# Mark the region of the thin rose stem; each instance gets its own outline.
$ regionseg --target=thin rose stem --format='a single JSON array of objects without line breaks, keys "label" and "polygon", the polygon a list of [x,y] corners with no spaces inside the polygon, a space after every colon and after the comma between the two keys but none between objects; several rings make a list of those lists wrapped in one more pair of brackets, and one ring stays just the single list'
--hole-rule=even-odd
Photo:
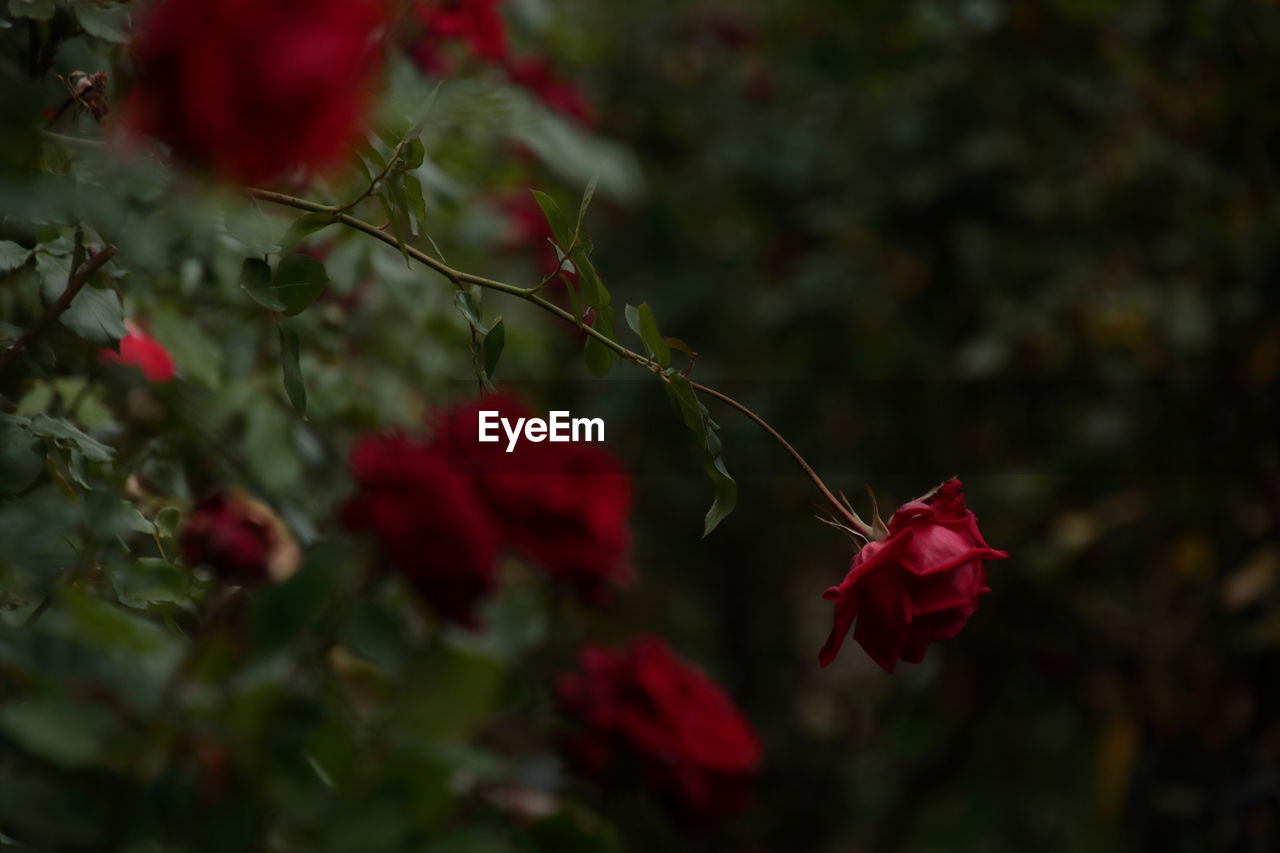
[{"label": "thin rose stem", "polygon": [[[412,257],[457,284],[466,283],[508,294],[532,303],[595,338],[622,358],[653,373],[665,381],[669,381],[657,363],[613,340],[593,327],[580,322],[573,314],[539,296],[537,292],[541,287],[523,288],[458,270],[412,246],[403,245],[394,237],[370,223],[345,213],[344,209],[298,198],[270,190],[250,188],[246,192],[250,197],[314,213],[327,213],[334,216],[334,220],[408,253]],[[869,538],[873,531],[840,501],[798,451],[766,421],[744,404],[726,394],[696,382],[690,382],[693,388],[732,407],[748,417],[790,454],[846,526]]]},{"label": "thin rose stem", "polygon": [[715,398],[737,410],[755,423],[788,452],[821,493],[826,500],[839,514],[842,520],[851,528],[869,538],[873,535],[871,529],[859,519],[833,494],[825,483],[803,457],[782,435],[760,416],[744,404],[726,394],[700,383],[690,381],[694,389]]}]

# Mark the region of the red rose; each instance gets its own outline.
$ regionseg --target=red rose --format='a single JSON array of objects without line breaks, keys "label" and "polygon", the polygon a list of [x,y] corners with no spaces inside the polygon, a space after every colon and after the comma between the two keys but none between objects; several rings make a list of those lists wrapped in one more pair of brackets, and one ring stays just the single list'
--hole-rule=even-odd
[{"label": "red rose", "polygon": [[429,73],[443,73],[449,70],[448,62],[439,51],[441,41],[462,40],[477,58],[500,63],[506,59],[508,48],[505,25],[498,10],[501,0],[430,0],[417,4],[414,13],[423,26],[423,35],[411,50],[411,54],[422,69]]},{"label": "red rose", "polygon": [[442,426],[453,471],[473,472],[476,489],[488,508],[506,544],[593,604],[605,604],[613,587],[631,580],[632,574],[627,560],[630,548],[629,515],[631,503],[631,481],[617,459],[597,445],[580,442],[519,442],[512,453],[506,453],[505,442],[481,445],[477,440],[479,410],[494,410],[510,421],[533,416],[523,405],[508,395],[493,393],[452,410]]},{"label": "red rose", "polygon": [[200,500],[189,514],[179,537],[179,545],[183,561],[190,565],[206,565],[225,579],[237,582],[249,582],[263,580],[284,581],[296,571],[300,559],[297,544],[279,518],[265,505],[241,493],[217,491]]},{"label": "red rose", "polygon": [[136,41],[137,83],[130,97],[131,126],[168,144],[179,157],[241,182],[257,182],[278,177],[296,168],[322,169],[341,159],[360,133],[379,59],[378,36],[386,21],[384,0],[160,0],[139,28]]},{"label": "red rose", "polygon": [[588,126],[594,123],[593,111],[577,86],[558,76],[550,63],[542,57],[530,56],[510,61],[508,65],[508,76],[511,81],[531,92],[550,108],[571,118],[580,124]]},{"label": "red rose", "polygon": [[646,636],[622,651],[590,646],[580,652],[581,671],[560,676],[555,687],[560,709],[582,726],[561,743],[570,761],[590,775],[602,775],[622,757],[638,769],[644,779],[685,816],[707,818],[743,811],[749,803],[750,787],[760,770],[761,748],[753,729],[725,692],[699,671],[679,661],[662,640]]},{"label": "red rose", "polygon": [[385,559],[427,600],[449,619],[474,626],[476,604],[493,590],[496,578],[499,535],[467,478],[451,474],[443,447],[425,444],[400,435],[367,436],[355,445],[349,461],[358,491],[341,509],[341,519],[350,530],[372,532]]},{"label": "red rose", "polygon": [[100,360],[105,363],[116,363],[139,368],[146,379],[151,382],[168,382],[174,378],[175,372],[172,360],[166,349],[158,342],[131,324],[126,324],[130,332],[120,341],[118,353],[104,348],[99,351]]},{"label": "red rose", "polygon": [[930,642],[955,637],[976,609],[979,595],[986,592],[984,560],[1007,558],[1007,553],[990,548],[978,530],[976,518],[965,506],[960,480],[950,479],[923,498],[905,504],[894,513],[884,538],[867,543],[854,557],[845,580],[823,592],[824,599],[835,601],[834,627],[819,656],[821,665],[826,666],[835,658],[855,618],[854,637],[876,663],[891,673],[899,660],[920,663]]}]

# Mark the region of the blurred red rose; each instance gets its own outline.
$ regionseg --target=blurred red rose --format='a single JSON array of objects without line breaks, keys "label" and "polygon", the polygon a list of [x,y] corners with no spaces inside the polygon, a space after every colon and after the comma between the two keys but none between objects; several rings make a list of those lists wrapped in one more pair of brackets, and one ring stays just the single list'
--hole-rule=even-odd
[{"label": "blurred red rose", "polygon": [[360,134],[380,57],[379,35],[387,20],[384,0],[160,0],[140,24],[135,41],[137,81],[129,102],[131,127],[170,145],[178,157],[241,182],[258,182],[278,177],[296,168],[320,170],[340,160]]},{"label": "blurred red rose", "polygon": [[296,571],[300,557],[297,544],[281,520],[264,504],[236,491],[215,491],[199,501],[188,515],[179,537],[179,546],[183,561],[192,566],[206,565],[225,580],[242,583],[265,580],[284,581]]},{"label": "blurred red rose", "polygon": [[174,378],[175,372],[172,360],[166,349],[157,341],[147,335],[131,323],[126,323],[129,332],[120,342],[118,353],[104,348],[99,351],[99,359],[105,363],[116,363],[139,368],[146,379],[151,382],[168,382]]},{"label": "blurred red rose", "polygon": [[891,673],[899,660],[920,663],[930,643],[956,636],[976,609],[979,595],[986,593],[984,560],[1005,559],[1008,553],[990,548],[981,535],[974,514],[965,507],[961,482],[952,478],[924,497],[905,504],[894,513],[883,539],[869,542],[855,556],[843,582],[826,590],[822,597],[835,602],[834,626],[818,657],[824,667],[835,658],[855,618],[854,637],[877,664]]},{"label": "blurred red rose", "polygon": [[422,70],[431,73],[445,73],[450,70],[448,60],[440,51],[440,43],[451,40],[463,41],[477,58],[494,62],[504,62],[507,56],[508,46],[505,25],[498,8],[502,0],[425,0],[416,5],[414,11],[423,28],[423,34],[410,50],[411,55]]},{"label": "blurred red rose", "polygon": [[507,67],[509,79],[517,85],[531,92],[552,110],[562,113],[582,125],[589,126],[594,123],[593,111],[577,86],[559,76],[547,60],[536,55],[510,60]]},{"label": "blurred red rose", "polygon": [[399,434],[367,436],[359,441],[350,454],[350,467],[357,484],[357,492],[341,509],[342,522],[351,530],[371,532],[386,560],[445,617],[467,625],[475,625],[475,606],[495,588],[496,560],[499,547],[498,532],[467,478],[451,474],[443,446],[422,443]]},{"label": "blurred red rose", "polygon": [[597,444],[581,442],[520,442],[507,454],[505,441],[481,444],[477,440],[479,410],[492,410],[510,421],[533,416],[531,412],[508,394],[491,394],[453,409],[442,424],[453,471],[469,472],[507,545],[592,604],[606,604],[614,588],[632,579],[629,563],[631,487],[629,478],[619,461]]},{"label": "blurred red rose", "polygon": [[580,652],[580,671],[561,675],[555,686],[559,708],[581,726],[560,744],[570,762],[589,775],[603,775],[621,759],[638,769],[644,780],[685,816],[705,819],[744,811],[749,804],[751,784],[760,772],[761,746],[749,723],[724,691],[699,671],[678,660],[662,640],[648,636],[619,651],[590,645]]}]

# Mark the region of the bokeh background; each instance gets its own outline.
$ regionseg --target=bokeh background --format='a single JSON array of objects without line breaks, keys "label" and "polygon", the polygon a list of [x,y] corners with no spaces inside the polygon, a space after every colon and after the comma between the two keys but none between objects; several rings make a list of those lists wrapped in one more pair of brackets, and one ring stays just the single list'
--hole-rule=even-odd
[{"label": "bokeh background", "polygon": [[[164,725],[183,759],[153,777],[112,755],[131,746],[130,723],[67,723],[110,730],[67,769],[10,719],[0,752],[0,817],[54,849],[104,849],[115,809],[133,810],[137,835],[188,820],[161,849],[234,849],[283,812],[301,849],[418,849],[384,827],[404,823],[443,850],[518,850],[456,786],[457,772],[568,792],[613,826],[625,850],[892,851],[1268,851],[1280,848],[1280,76],[1280,5],[1266,0],[846,0],[622,3],[510,0],[502,9],[516,50],[547,57],[590,108],[587,117],[540,102],[472,56],[427,74],[403,56],[386,71],[383,120],[404,123],[444,78],[426,130],[423,176],[431,236],[454,266],[505,280],[536,281],[543,256],[512,210],[533,186],[572,207],[593,174],[601,180],[589,217],[596,265],[619,301],[650,303],[663,329],[699,352],[693,377],[738,395],[778,428],[862,509],[866,484],[891,508],[958,474],[989,542],[1012,556],[990,568],[991,593],[963,633],[890,677],[851,643],[827,670],[815,658],[831,622],[821,591],[842,577],[852,553],[840,535],[815,521],[812,488],[753,426],[712,403],[742,495],[737,510],[710,538],[699,538],[710,486],[663,395],[621,366],[598,382],[581,366],[580,339],[547,316],[489,295],[485,312],[504,315],[509,341],[496,377],[530,399],[607,412],[635,483],[635,588],[605,614],[556,597],[516,568],[487,635],[436,642],[385,636],[381,601],[351,627],[354,646],[405,683],[436,777],[341,727],[347,695],[318,679],[280,677],[283,639],[258,636],[248,673],[215,659],[204,679],[235,673],[218,702],[198,693]],[[154,415],[114,379],[60,365],[3,383],[10,413],[59,408],[141,465],[177,504],[228,478],[268,498],[304,542],[326,542],[331,508],[351,488],[342,461],[353,436],[445,406],[472,367],[466,332],[445,284],[356,235],[322,232],[334,298],[297,319],[312,408],[300,422],[280,391],[274,329],[235,284],[245,249],[277,238],[291,218],[163,170],[42,138],[27,108],[59,103],[59,82],[25,67],[27,20],[5,30],[4,239],[39,236],[21,223],[87,221],[123,246],[135,279],[126,302],[173,353],[184,381],[153,393]],[[565,782],[530,734],[553,726],[546,685],[582,640],[619,641],[653,631],[723,684],[759,731],[767,758],[751,812],[714,826],[685,827],[640,790],[609,796]],[[47,555],[49,540],[90,541],[100,517],[62,499],[56,483],[0,505],[0,560],[13,595],[0,662],[9,697],[39,689],[84,707],[152,694],[171,659],[154,602],[144,630],[116,625],[82,601],[51,609],[34,637],[17,628],[65,557]],[[377,756],[385,784],[334,807],[296,759],[299,742],[342,756]],[[119,47],[79,32],[68,17],[44,70],[110,69],[115,97],[127,91],[127,61]],[[5,319],[19,325],[32,299],[8,280]],[[353,543],[312,558],[342,566]],[[64,135],[96,132],[83,116]],[[141,777],[129,795],[111,780]]]}]

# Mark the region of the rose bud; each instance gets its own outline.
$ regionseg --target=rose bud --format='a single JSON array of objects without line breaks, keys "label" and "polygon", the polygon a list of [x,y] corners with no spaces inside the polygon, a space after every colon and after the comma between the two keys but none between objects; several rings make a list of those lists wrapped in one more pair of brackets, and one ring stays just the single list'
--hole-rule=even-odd
[{"label": "rose bud", "polygon": [[147,335],[137,326],[130,322],[125,323],[128,333],[119,343],[119,352],[104,348],[99,351],[99,358],[104,363],[114,363],[138,368],[148,382],[159,383],[171,381],[175,376],[174,364],[168,352],[162,344]]},{"label": "rose bud", "polygon": [[300,558],[298,545],[280,519],[264,504],[238,491],[215,491],[198,502],[189,515],[178,540],[183,561],[192,566],[206,565],[223,579],[236,584],[265,580],[283,582],[296,571]]},{"label": "rose bud", "polygon": [[990,548],[981,535],[974,514],[965,507],[960,480],[949,479],[928,495],[903,505],[895,512],[886,528],[878,519],[874,529],[881,535],[861,548],[854,557],[844,581],[824,591],[823,598],[835,602],[834,626],[818,657],[823,667],[834,659],[852,625],[854,638],[880,667],[891,673],[899,660],[920,663],[930,643],[956,636],[976,609],[979,595],[986,593],[984,560],[1007,558],[1008,553]]}]

